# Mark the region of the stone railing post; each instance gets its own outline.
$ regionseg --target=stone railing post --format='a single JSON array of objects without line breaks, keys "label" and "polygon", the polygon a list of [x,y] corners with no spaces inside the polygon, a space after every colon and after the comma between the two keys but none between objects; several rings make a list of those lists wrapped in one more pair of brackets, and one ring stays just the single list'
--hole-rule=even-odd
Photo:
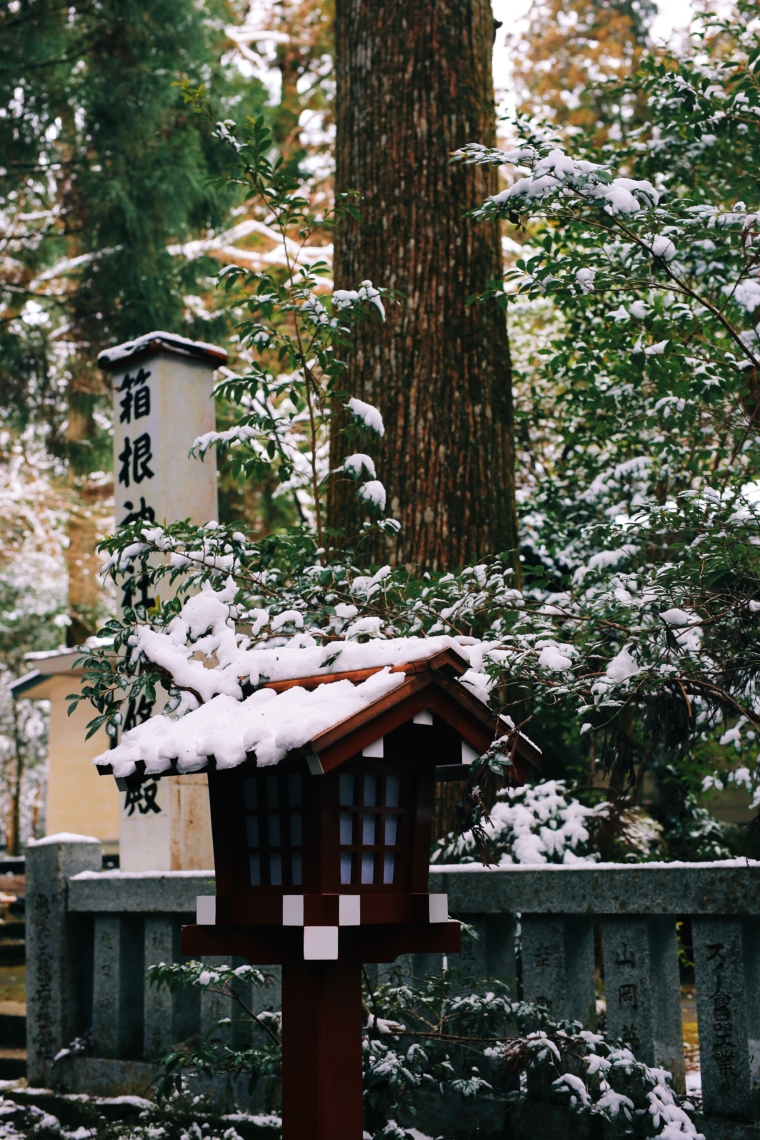
[{"label": "stone railing post", "polygon": [[[153,1060],[169,1052],[173,1043],[173,997],[168,988],[157,988],[146,980],[144,996],[144,1056],[146,1060]],[[150,915],[145,918],[144,933],[144,958],[146,970],[149,966],[161,963],[170,964],[174,961],[173,949],[174,929],[170,917],[158,915]]]},{"label": "stone railing post", "polygon": [[142,1056],[144,1029],[144,943],[143,926],[138,916],[113,914],[96,914],[94,923],[93,984],[93,1011],[92,1016],[93,1050],[96,1056],[106,1058],[138,1058]]},{"label": "stone railing post", "polygon": [[646,918],[637,916],[625,917],[604,915],[602,921],[607,1026],[610,1036],[628,1041],[639,1059],[650,1065],[654,1065],[654,1018],[652,1005],[651,976],[648,930]]},{"label": "stone railing post", "polygon": [[744,918],[742,926],[747,1002],[748,1043],[751,1084],[753,1089],[760,1087],[760,917]]},{"label": "stone railing post", "polygon": [[[179,988],[172,994],[168,989],[155,987],[145,978],[143,994],[144,1010],[143,1035],[143,1054],[146,1060],[154,1060],[168,1052],[173,1047],[207,1027],[207,1022],[201,1026],[202,1010],[208,1005],[207,998],[215,996],[193,989]],[[144,918],[144,968],[162,962],[169,964],[183,961],[180,943],[183,918],[175,913],[148,914]],[[183,921],[191,921],[192,916],[187,915]],[[155,907],[155,898],[150,901]]]},{"label": "stone railing post", "polygon": [[515,917],[510,914],[483,914],[463,913],[459,917],[472,928],[476,938],[462,933],[462,953],[448,964],[458,964],[475,978],[498,978],[504,980],[514,989],[516,978],[515,945],[516,928]]},{"label": "stone railing post", "polygon": [[[201,1029],[201,1010],[204,994],[195,987],[177,989],[173,996],[172,1026],[173,1044],[179,1044],[199,1034]],[[183,956],[181,950],[181,926],[195,921],[195,916],[178,913],[173,916],[173,962],[186,962],[190,959]]]},{"label": "stone railing post", "polygon": [[521,940],[523,993],[526,1000],[546,1005],[555,1018],[578,1020],[587,1028],[596,1026],[593,921],[592,916],[580,915],[565,916],[555,915],[523,914],[521,920]]},{"label": "stone railing post", "polygon": [[[200,1003],[200,1029],[202,1042],[206,1040],[206,1035],[216,1026],[212,1035],[213,1039],[229,1044],[232,1039],[232,1019],[235,1013],[233,1000],[206,989],[201,992]],[[211,971],[217,966],[228,966],[232,963],[229,957],[219,956],[204,956],[201,960],[204,966]],[[216,1025],[220,1020],[230,1018],[230,1025],[223,1026]]]},{"label": "stone railing post", "polygon": [[90,959],[91,925],[86,916],[68,913],[68,889],[70,876],[85,871],[98,871],[102,864],[102,849],[98,839],[65,833],[26,843],[27,1040],[27,1072],[30,1086],[50,1085],[54,1081],[53,1059],[59,1051],[89,1028]]},{"label": "stone railing post", "polygon": [[675,916],[602,916],[607,1024],[609,1033],[630,1043],[637,1057],[647,1064],[665,1068],[671,1072],[676,1090],[685,1091],[684,1063]]},{"label": "stone railing post", "polygon": [[[449,961],[449,966],[455,966],[476,978],[485,978],[489,977],[503,979],[514,989],[516,979],[515,946],[516,923],[513,914],[501,914],[457,913],[456,917],[472,928],[472,933],[463,932],[461,953]],[[441,954],[414,954],[409,957],[412,975],[415,979],[421,979],[426,975],[440,973],[443,963]]]},{"label": "stone railing post", "polygon": [[706,1115],[747,1122],[752,1119],[752,1096],[748,1039],[747,993],[741,918],[733,916],[694,916],[692,923],[703,1104]]},{"label": "stone railing post", "polygon": [[523,997],[527,1001],[545,1005],[554,1017],[561,1019],[564,1015],[565,959],[564,950],[564,923],[561,915],[548,915],[526,914],[521,916],[521,932],[520,936],[522,969]]}]

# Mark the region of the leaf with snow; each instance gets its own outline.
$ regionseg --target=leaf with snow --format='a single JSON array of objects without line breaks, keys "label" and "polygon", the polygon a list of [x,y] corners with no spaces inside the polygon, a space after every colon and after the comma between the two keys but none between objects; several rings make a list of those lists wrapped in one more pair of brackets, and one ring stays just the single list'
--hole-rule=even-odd
[{"label": "leaf with snow", "polygon": [[383,319],[385,318],[385,310],[379,291],[375,288],[370,280],[364,280],[358,290],[347,290],[343,289],[333,290],[332,299],[335,308],[340,311],[351,308],[356,303],[368,302],[375,306]]},{"label": "leaf with snow", "polygon": [[344,460],[343,469],[348,472],[355,478],[361,477],[365,470],[372,480],[376,478],[376,471],[374,462],[371,457],[363,453],[356,453],[349,456]]},{"label": "leaf with snow", "polygon": [[641,670],[631,655],[627,646],[626,646],[609,662],[606,668],[606,674],[609,679],[614,682],[620,682],[638,674]]},{"label": "leaf with snow", "polygon": [[358,489],[358,496],[367,503],[381,511],[385,510],[386,500],[386,491],[384,485],[380,481],[375,479],[362,484]]},{"label": "leaf with snow", "polygon": [[660,258],[667,263],[673,260],[676,255],[676,248],[672,240],[663,235],[657,235],[648,246],[654,257]]},{"label": "leaf with snow", "polygon": [[684,610],[677,607],[674,607],[660,613],[660,617],[667,625],[674,626],[682,626],[689,625],[693,619],[691,615]]},{"label": "leaf with snow", "polygon": [[555,671],[564,671],[572,668],[572,658],[562,653],[560,648],[554,644],[548,644],[542,647],[538,659],[538,663],[539,667],[543,667]]},{"label": "leaf with snow", "polygon": [[381,414],[376,407],[357,398],[351,397],[346,406],[358,420],[382,437],[385,433],[385,429]]}]

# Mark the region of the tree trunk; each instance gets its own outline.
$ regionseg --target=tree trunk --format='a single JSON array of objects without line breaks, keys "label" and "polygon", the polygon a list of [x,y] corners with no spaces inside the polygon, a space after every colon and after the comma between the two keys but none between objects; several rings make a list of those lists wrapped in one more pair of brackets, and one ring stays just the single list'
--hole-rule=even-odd
[{"label": "tree trunk", "polygon": [[67,630],[67,645],[72,646],[81,644],[90,636],[96,633],[102,617],[100,613],[105,601],[99,578],[102,564],[95,547],[103,536],[113,529],[112,506],[113,486],[111,482],[101,485],[70,478],[71,490],[67,530],[69,542],[65,552],[69,579],[68,599],[71,624]]},{"label": "tree trunk", "polygon": [[[404,565],[415,572],[451,568],[516,547],[510,361],[505,316],[494,303],[465,309],[465,300],[501,274],[500,236],[496,224],[475,223],[462,215],[497,189],[494,168],[450,167],[450,153],[470,140],[494,145],[495,123],[491,62],[495,25],[488,0],[336,0],[336,195],[353,189],[361,194],[361,223],[347,218],[336,235],[335,282],[337,288],[355,288],[364,279],[402,291],[406,299],[389,307],[383,328],[371,317],[359,328],[343,389],[381,408],[387,433],[369,447],[387,492],[387,512],[403,525],[398,539],[376,538],[363,560]],[[329,523],[356,535],[366,514],[351,481],[338,479],[332,482],[328,504]],[[331,464],[334,469],[346,455],[346,443],[338,434],[347,414],[339,408],[333,422]]]},{"label": "tree trunk", "polygon": [[113,481],[102,482],[98,477],[91,479],[88,474],[94,465],[90,445],[97,437],[97,428],[93,415],[96,398],[104,392],[102,379],[90,370],[81,369],[69,381],[66,439],[69,454],[67,544],[65,553],[68,575],[68,611],[71,622],[67,629],[67,643],[70,647],[82,644],[88,637],[96,633],[100,623],[104,597],[99,576],[102,566],[96,547],[101,538],[113,530]]}]

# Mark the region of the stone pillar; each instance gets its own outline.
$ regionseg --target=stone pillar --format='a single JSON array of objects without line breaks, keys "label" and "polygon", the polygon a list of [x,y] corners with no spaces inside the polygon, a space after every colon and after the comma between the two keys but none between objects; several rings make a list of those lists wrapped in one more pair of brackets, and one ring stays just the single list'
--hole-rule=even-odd
[{"label": "stone pillar", "polygon": [[[99,354],[98,365],[113,374],[115,525],[141,520],[158,523],[188,518],[197,525],[218,518],[215,451],[212,447],[203,461],[188,456],[196,437],[214,430],[213,372],[227,361],[227,352],[220,348],[157,331]],[[213,867],[206,775],[191,775],[167,781],[154,781],[131,790],[121,788],[120,813],[120,867],[127,871],[201,869]],[[147,584],[126,576],[120,580],[118,591],[119,608],[151,603]],[[124,728],[143,722],[162,708],[161,694],[156,708],[143,698],[130,703],[124,714]]]},{"label": "stone pillar", "polygon": [[570,1020],[580,1021],[585,1028],[595,1029],[597,1021],[593,915],[573,915],[564,917],[565,991],[564,1016]]},{"label": "stone pillar", "polygon": [[[207,996],[195,988],[179,988],[172,994],[166,988],[158,989],[144,981],[144,1005],[143,1046],[145,1059],[152,1060],[166,1053],[176,1045],[198,1034],[202,1027],[202,1005]],[[144,968],[162,961],[168,964],[190,960],[181,954],[181,926],[194,921],[194,916],[173,915],[148,915],[144,921]]]},{"label": "stone pillar", "polygon": [[684,1066],[675,916],[605,916],[602,920],[605,984],[607,1004],[607,1028],[610,1035],[628,1041],[638,1059],[647,1064],[665,1068],[671,1072],[676,1090],[685,1091]]},{"label": "stone pillar", "polygon": [[614,1038],[621,1038],[630,1045],[638,1059],[650,1065],[655,1064],[654,1047],[654,1018],[651,985],[651,968],[647,919],[642,917],[603,916],[602,923],[607,1022],[607,1032]]},{"label": "stone pillar", "polygon": [[[169,1052],[173,1043],[173,996],[167,988],[159,989],[146,981],[144,995],[144,1056],[146,1060],[153,1060]],[[145,920],[144,935],[145,947],[144,960],[146,969],[152,965],[162,962],[169,964],[173,961],[173,924],[169,918],[149,915]]]},{"label": "stone pillar", "polygon": [[93,1004],[93,1020],[92,1029],[94,1054],[99,1057],[116,1058],[120,1056],[120,1041],[119,1026],[121,1011],[120,967],[121,963],[121,915],[97,915],[94,921]]},{"label": "stone pillar", "polygon": [[28,841],[26,849],[27,1037],[27,1069],[29,1085],[48,1086],[53,1079],[52,1060],[59,1051],[90,1027],[90,1009],[91,927],[86,917],[67,913],[68,879],[83,871],[99,871],[102,863],[102,848],[97,840],[84,836],[53,836],[37,841]]},{"label": "stone pillar", "polygon": [[760,1086],[760,918],[754,917],[743,919],[742,930],[745,965],[747,1024],[748,1022],[748,1044],[751,1084],[753,1088]]},{"label": "stone pillar", "polygon": [[99,914],[94,918],[93,992],[93,1051],[96,1056],[106,1058],[141,1058],[144,1041],[144,940],[143,925],[139,917],[130,915]]},{"label": "stone pillar", "polygon": [[[235,1012],[234,1008],[236,1004],[232,999],[203,989],[200,998],[200,1028],[202,1041],[207,1041],[207,1034],[213,1030],[212,1039],[226,1043],[230,1043],[232,1038],[232,1019]],[[230,958],[221,956],[204,956],[201,960],[204,966],[211,970],[216,966],[230,966]],[[225,1018],[230,1019],[230,1024],[225,1026],[217,1026],[216,1023]]]},{"label": "stone pillar", "polygon": [[[461,953],[448,956],[448,967],[460,969],[471,976],[475,982],[484,981],[488,978],[497,978],[506,982],[514,995],[516,984],[515,948],[515,920],[512,914],[462,914],[460,919],[472,928],[473,934],[463,930]],[[415,954],[409,956],[411,963],[411,972],[414,978],[421,979],[427,974],[440,972],[443,965],[443,956],[439,954]]]},{"label": "stone pillar", "polygon": [[524,999],[548,1006],[555,1020],[579,1020],[585,1028],[594,1028],[596,1021],[593,917],[587,915],[567,916],[555,915],[523,914],[521,918],[521,942],[523,993]]},{"label": "stone pillar", "polygon": [[[201,992],[195,987],[177,989],[173,995],[172,1024],[173,1044],[182,1044],[200,1033],[201,1019]],[[173,915],[172,920],[173,950],[172,958],[174,962],[187,962],[191,959],[181,953],[181,929],[183,925],[195,923],[195,915]]]},{"label": "stone pillar", "polygon": [[705,1115],[713,1115],[732,1120],[747,1121],[752,1120],[752,1104],[748,1039],[747,995],[741,919],[737,917],[707,916],[693,916],[692,923],[703,1104]]},{"label": "stone pillar", "polygon": [[566,999],[565,986],[564,922],[561,915],[522,914],[521,919],[521,951],[523,994],[524,1000],[547,1006],[554,1018],[563,1019]]},{"label": "stone pillar", "polygon": [[516,922],[514,915],[507,914],[488,914],[480,916],[473,922],[482,942],[482,965],[484,978],[497,978],[509,985],[513,997],[516,997],[516,958],[515,954]]},{"label": "stone pillar", "polygon": [[654,1047],[655,1064],[671,1072],[674,1087],[679,1094],[685,1095],[685,1063],[684,1059],[679,966],[675,916],[655,916],[648,919],[651,978],[653,999]]},{"label": "stone pillar", "polygon": [[[426,976],[442,973],[444,965],[444,956],[440,954],[424,953],[401,955],[394,964],[411,977],[411,984],[422,982]],[[460,958],[464,956],[466,934],[462,935],[463,954],[450,958],[448,965],[460,965]],[[384,976],[388,967],[381,964],[377,968],[376,973],[370,977],[380,978]]]}]

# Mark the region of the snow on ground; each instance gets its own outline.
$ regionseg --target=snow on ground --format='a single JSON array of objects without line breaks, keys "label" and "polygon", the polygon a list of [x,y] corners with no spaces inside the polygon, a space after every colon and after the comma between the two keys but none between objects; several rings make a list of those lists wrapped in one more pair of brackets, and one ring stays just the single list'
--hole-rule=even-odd
[{"label": "snow on ground", "polygon": [[231,1113],[221,1116],[190,1108],[184,1103],[171,1102],[163,1107],[141,1096],[93,1097],[82,1094],[58,1095],[47,1089],[27,1089],[21,1081],[0,1081],[0,1140],[137,1140],[250,1140],[253,1136],[262,1140],[280,1138],[282,1119],[274,1114]]},{"label": "snow on ground", "polygon": [[699,1070],[691,1070],[686,1072],[686,1091],[688,1097],[701,1097],[702,1090],[701,1073]]}]

